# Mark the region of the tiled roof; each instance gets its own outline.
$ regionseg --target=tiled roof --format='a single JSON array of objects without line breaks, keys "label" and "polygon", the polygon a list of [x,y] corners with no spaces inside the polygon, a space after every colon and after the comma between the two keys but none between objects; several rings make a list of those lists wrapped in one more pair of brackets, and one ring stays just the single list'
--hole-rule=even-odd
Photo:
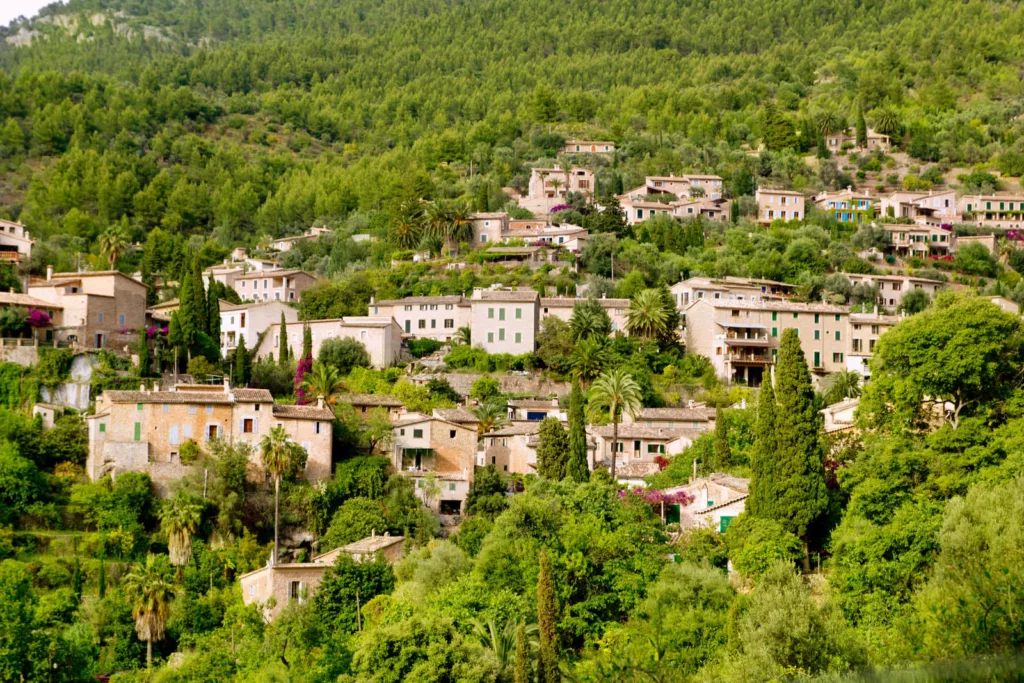
[{"label": "tiled roof", "polygon": [[452,422],[459,423],[471,423],[475,424],[479,423],[478,418],[471,412],[462,407],[451,409],[437,409],[434,411],[439,418]]},{"label": "tiled roof", "polygon": [[[708,409],[690,408],[644,408],[637,415],[635,419],[637,423],[644,420],[669,420],[692,421],[707,421],[711,419]],[[713,415],[714,411],[709,411]]]},{"label": "tiled roof", "polygon": [[463,305],[467,303],[464,297],[457,295],[450,295],[448,296],[413,296],[402,299],[389,299],[372,302],[368,305],[375,306],[418,304],[450,304]]},{"label": "tiled roof", "polygon": [[561,297],[541,297],[541,306],[548,307],[573,308],[578,304],[587,302],[589,300],[594,301],[604,308],[628,308],[630,300],[622,298],[593,298],[589,299],[585,298]]},{"label": "tiled roof", "polygon": [[471,220],[481,219],[498,218],[502,218],[508,215],[506,212],[481,212],[470,215]]},{"label": "tiled roof", "polygon": [[290,405],[274,405],[272,410],[274,417],[282,418],[333,421],[335,416],[332,410],[326,407]]},{"label": "tiled roof", "polygon": [[340,400],[354,405],[358,405],[396,407],[400,407],[404,405],[402,401],[391,396],[386,395],[366,394],[350,394],[341,396]]},{"label": "tiled roof", "polygon": [[278,305],[287,305],[286,302],[278,300],[273,300],[263,301],[257,300],[255,301],[244,301],[238,304],[233,304],[225,302],[220,303],[219,310],[222,312],[241,310],[247,310],[263,306]]},{"label": "tiled roof", "polygon": [[375,535],[367,537],[342,547],[340,550],[350,554],[363,554],[376,552],[382,550],[395,544],[404,542],[404,536]]},{"label": "tiled roof", "polygon": [[792,312],[829,313],[848,314],[848,307],[828,304],[767,300],[752,301],[744,300],[717,300],[704,298],[693,302],[691,306],[704,301],[716,308]]},{"label": "tiled roof", "polygon": [[507,436],[526,435],[537,433],[540,427],[541,421],[515,421],[506,424],[490,432],[484,434],[483,438]]},{"label": "tiled roof", "polygon": [[315,279],[314,275],[300,269],[292,269],[288,270],[254,271],[236,278],[237,280],[250,279],[259,279],[264,278],[268,279],[303,274]]},{"label": "tiled roof", "polygon": [[7,292],[0,292],[0,304],[22,306],[40,308],[63,309],[61,305],[51,303],[26,294]]},{"label": "tiled roof", "polygon": [[[641,439],[670,441],[682,438],[694,440],[704,433],[696,430],[656,427],[651,427],[634,423],[626,423],[618,425],[618,439]],[[613,432],[613,425],[590,427],[590,431],[605,438],[612,438]]]},{"label": "tiled roof", "polygon": [[265,389],[239,388],[231,390],[237,402],[254,403],[272,402],[273,398],[271,393]]},{"label": "tiled roof", "polygon": [[158,391],[152,392],[113,390],[108,390],[101,394],[114,403],[143,403],[200,404],[229,404],[233,401],[228,394],[221,392],[185,391]]},{"label": "tiled roof", "polygon": [[543,248],[539,246],[528,246],[524,247],[492,247],[486,250],[486,253],[500,254],[523,255],[532,254],[540,251]]},{"label": "tiled roof", "polygon": [[[484,290],[479,292],[479,300],[488,301],[496,301],[519,302],[530,303],[537,302],[539,298],[539,294],[535,291],[531,290]],[[477,293],[474,293],[474,299],[477,299]]]},{"label": "tiled roof", "polygon": [[537,408],[553,410],[557,410],[560,408],[556,400],[553,404],[551,399],[517,399],[513,400],[509,400],[506,404],[510,407],[521,408]]}]

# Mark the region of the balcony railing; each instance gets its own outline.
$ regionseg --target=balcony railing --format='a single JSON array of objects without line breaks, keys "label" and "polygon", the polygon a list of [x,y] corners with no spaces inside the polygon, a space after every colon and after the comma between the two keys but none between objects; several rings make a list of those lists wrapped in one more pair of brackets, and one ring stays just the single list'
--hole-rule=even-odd
[{"label": "balcony railing", "polygon": [[731,353],[725,355],[725,361],[730,363],[737,364],[765,365],[773,363],[772,357],[766,354],[753,354]]}]

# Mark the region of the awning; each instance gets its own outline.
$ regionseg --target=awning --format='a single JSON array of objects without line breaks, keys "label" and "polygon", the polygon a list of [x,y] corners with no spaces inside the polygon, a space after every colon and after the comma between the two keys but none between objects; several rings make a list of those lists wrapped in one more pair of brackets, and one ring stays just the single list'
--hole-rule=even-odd
[{"label": "awning", "polygon": [[717,322],[718,325],[728,329],[752,329],[767,330],[768,328],[764,326],[756,324],[745,323]]}]

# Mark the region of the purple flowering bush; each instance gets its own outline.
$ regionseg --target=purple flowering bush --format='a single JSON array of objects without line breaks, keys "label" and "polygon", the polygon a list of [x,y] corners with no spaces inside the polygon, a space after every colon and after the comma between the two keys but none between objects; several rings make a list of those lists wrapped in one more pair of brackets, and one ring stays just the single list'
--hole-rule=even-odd
[{"label": "purple flowering bush", "polygon": [[34,308],[29,310],[26,320],[27,325],[36,328],[48,327],[52,325],[52,318],[44,312]]}]

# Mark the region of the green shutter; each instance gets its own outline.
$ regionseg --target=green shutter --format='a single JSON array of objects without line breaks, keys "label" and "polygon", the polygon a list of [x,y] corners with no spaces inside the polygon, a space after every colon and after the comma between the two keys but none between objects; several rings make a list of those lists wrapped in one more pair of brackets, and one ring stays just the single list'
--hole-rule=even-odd
[{"label": "green shutter", "polygon": [[106,424],[104,423],[100,423],[99,426],[99,432],[101,433],[105,433],[106,431]]},{"label": "green shutter", "polygon": [[772,320],[775,321],[777,320],[777,312],[772,311]]},{"label": "green shutter", "polygon": [[814,355],[814,367],[821,367],[820,358],[820,352],[815,350]]},{"label": "green shutter", "polygon": [[134,422],[134,441],[140,441],[141,437],[141,422]]},{"label": "green shutter", "polygon": [[725,533],[734,517],[728,516],[722,516],[720,519],[720,533]]},{"label": "green shutter", "polygon": [[772,335],[773,337],[777,337],[778,335],[777,329],[778,328],[774,327],[772,329]]}]

